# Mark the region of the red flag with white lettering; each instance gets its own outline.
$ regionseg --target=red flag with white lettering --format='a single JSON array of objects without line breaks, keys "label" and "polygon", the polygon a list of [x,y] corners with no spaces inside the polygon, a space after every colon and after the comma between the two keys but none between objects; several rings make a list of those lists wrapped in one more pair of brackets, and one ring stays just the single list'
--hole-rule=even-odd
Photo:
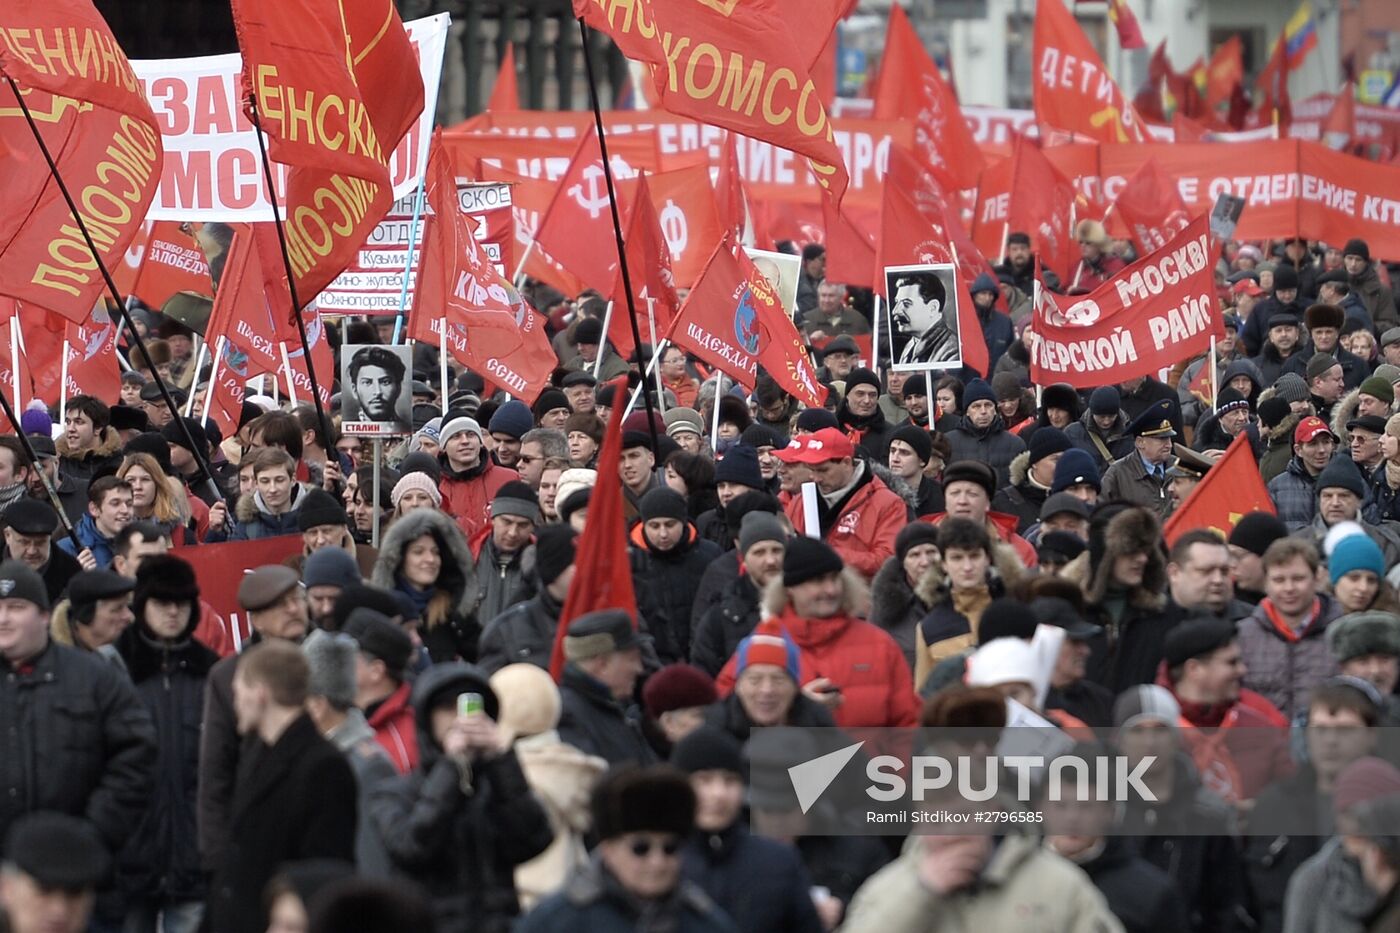
[{"label": "red flag with white lettering", "polygon": [[884,54],[875,93],[874,118],[878,120],[912,119],[914,124],[914,150],[941,186],[951,189],[975,188],[984,164],[983,157],[954,93],[927,52],[901,7],[894,3],[890,12]]},{"label": "red flag with white lettering", "polygon": [[1114,204],[1114,211],[1129,231],[1140,255],[1144,255],[1161,247],[1189,223],[1187,210],[1174,180],[1164,172],[1154,159],[1148,158],[1125,184]]},{"label": "red flag with white lettering", "polygon": [[252,228],[248,225],[235,225],[235,232],[226,257],[205,333],[205,340],[214,345],[220,337],[225,337],[234,358],[241,358],[240,367],[247,379],[265,373],[278,374],[282,369],[280,350],[277,344],[274,314],[265,297],[264,279]]},{"label": "red flag with white lettering", "polygon": [[345,268],[393,202],[387,159],[422,112],[424,91],[416,56],[392,0],[232,0],[233,18],[242,55],[243,90],[269,139],[268,158],[291,167],[285,193],[285,231],[298,302],[304,307]]},{"label": "red flag with white lettering", "polygon": [[522,258],[521,272],[526,276],[549,284],[568,296],[576,296],[587,287],[557,262],[538,244],[537,237],[540,223],[547,212],[557,190],[555,185],[544,178],[536,179],[520,175],[498,166],[482,165],[480,171],[481,180],[508,183],[512,185],[512,211],[515,235],[515,253]]},{"label": "red flag with white lettering", "polygon": [[1144,142],[1149,140],[1145,125],[1128,99],[1114,81],[1075,18],[1060,0],[1045,0],[1035,6],[1032,79],[1033,103],[1037,121],[1057,129],[1069,131],[1106,143]]},{"label": "red flag with white lettering", "polygon": [[1214,260],[1210,249],[1208,215],[1203,214],[1161,248],[1129,266],[1086,296],[1055,298],[1041,289],[1042,306],[1036,310],[1028,337],[1032,383],[1042,385],[1064,382],[1081,389],[1148,375],[1209,349],[1211,337],[1224,337],[1223,321],[1215,311]]},{"label": "red flag with white lettering", "polygon": [[5,139],[0,165],[0,293],[51,310],[74,322],[86,322],[106,284],[65,200],[51,175],[15,96],[20,94],[38,126],[97,248],[102,265],[110,271],[119,267],[129,244],[137,236],[160,179],[163,151],[156,119],[123,51],[90,0],[7,0],[0,8],[0,73],[16,83],[0,89],[0,138]]}]

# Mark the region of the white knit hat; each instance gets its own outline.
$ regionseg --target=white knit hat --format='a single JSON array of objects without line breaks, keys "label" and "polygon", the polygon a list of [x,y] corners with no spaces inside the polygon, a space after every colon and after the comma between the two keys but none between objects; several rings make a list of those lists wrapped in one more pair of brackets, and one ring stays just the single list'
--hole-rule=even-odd
[{"label": "white knit hat", "polygon": [[444,448],[453,436],[459,433],[466,432],[474,433],[484,443],[484,433],[478,422],[472,418],[463,416],[454,418],[441,426],[439,434],[439,442]]},{"label": "white knit hat", "polygon": [[410,490],[418,490],[427,493],[432,500],[435,507],[440,507],[442,503],[441,492],[428,474],[416,470],[405,474],[397,481],[391,493],[391,502],[396,509],[402,497]]},{"label": "white knit hat", "polygon": [[597,479],[597,471],[592,469],[572,468],[562,472],[556,491],[555,502],[556,513],[573,493],[586,489],[590,490],[595,486]]}]

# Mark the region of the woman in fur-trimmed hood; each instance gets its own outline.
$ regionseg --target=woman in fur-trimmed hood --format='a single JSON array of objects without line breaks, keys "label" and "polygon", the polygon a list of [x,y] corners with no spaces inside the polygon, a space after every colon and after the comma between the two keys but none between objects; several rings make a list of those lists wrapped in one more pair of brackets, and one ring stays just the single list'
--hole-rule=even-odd
[{"label": "woman in fur-trimmed hood", "polygon": [[421,614],[420,633],[434,664],[459,658],[473,662],[476,658],[481,627],[472,609],[477,599],[477,587],[470,548],[460,529],[448,515],[431,509],[416,509],[398,518],[382,540],[371,581],[376,586],[403,593],[415,604]]},{"label": "woman in fur-trimmed hood", "polygon": [[1130,686],[1153,682],[1160,662],[1167,623],[1167,573],[1161,526],[1155,514],[1148,509],[1111,502],[1096,509],[1091,520],[1089,548],[1064,568],[1060,576],[1078,584],[1085,595],[1087,620],[1102,627],[1104,631],[1089,641],[1088,679],[1109,688],[1115,695]]}]

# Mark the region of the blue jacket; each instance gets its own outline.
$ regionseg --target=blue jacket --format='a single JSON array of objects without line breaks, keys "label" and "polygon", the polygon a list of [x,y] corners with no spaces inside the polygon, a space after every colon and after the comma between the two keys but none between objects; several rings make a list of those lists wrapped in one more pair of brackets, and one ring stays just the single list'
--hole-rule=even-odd
[{"label": "blue jacket", "polygon": [[772,930],[793,933],[822,933],[823,929],[810,894],[812,883],[796,849],[772,839],[750,835],[745,825],[739,823],[719,833],[697,833],[687,840],[682,851],[682,877],[693,882],[725,910],[742,933],[767,933]]},{"label": "blue jacket", "polygon": [[1014,331],[1011,318],[992,307],[984,314],[980,308],[977,312],[988,354],[987,374],[983,374],[987,379],[995,369],[997,363],[1014,339]]},{"label": "blue jacket", "polygon": [[[83,547],[91,551],[97,563],[99,569],[109,568],[114,556],[112,539],[103,536],[97,528],[91,514],[84,514],[75,527],[75,533]],[[75,558],[79,552],[74,548],[71,536],[64,536],[58,540],[58,547]]]},{"label": "blue jacket", "polygon": [[218,532],[210,531],[206,538],[206,542],[253,540],[300,533],[298,522],[298,512],[310,487],[303,484],[294,486],[292,504],[286,512],[274,516],[265,510],[260,494],[255,491],[240,497],[229,515],[223,530]]}]

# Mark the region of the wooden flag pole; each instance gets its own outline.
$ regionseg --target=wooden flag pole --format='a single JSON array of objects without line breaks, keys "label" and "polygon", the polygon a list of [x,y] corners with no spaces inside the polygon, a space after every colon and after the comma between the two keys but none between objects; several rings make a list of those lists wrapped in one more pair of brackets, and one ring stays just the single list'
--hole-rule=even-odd
[{"label": "wooden flag pole", "polygon": [[103,279],[109,294],[161,393],[163,400],[194,456],[205,473],[207,485],[220,501],[224,498],[216,483],[207,457],[199,448],[180,414],[178,406],[152,361],[143,339],[132,321],[124,299],[121,295],[110,272],[101,259],[101,255],[79,210],[38,127],[15,79],[7,75],[6,79],[23,113],[50,172]]},{"label": "wooden flag pole", "polygon": [[323,451],[331,451],[333,446],[327,433],[326,427],[328,420],[323,406],[300,302],[297,294],[283,221],[276,202],[276,189],[255,100],[250,97],[248,110],[255,132],[279,245],[287,278],[288,290],[292,305],[292,315],[295,319],[307,369],[317,416],[316,434]]},{"label": "wooden flag pole", "polygon": [[[615,183],[609,160],[600,104],[592,57],[589,53],[589,30],[583,19],[579,17],[578,22],[582,44],[582,53],[599,146],[602,166],[609,197],[610,208],[622,282],[634,345],[640,346],[642,342],[633,290],[628,267]],[[650,393],[643,392],[643,400],[648,418],[648,428],[651,438],[653,451],[657,450],[659,444],[655,421],[656,413]],[[607,334],[605,329],[599,358],[606,349]]]}]

